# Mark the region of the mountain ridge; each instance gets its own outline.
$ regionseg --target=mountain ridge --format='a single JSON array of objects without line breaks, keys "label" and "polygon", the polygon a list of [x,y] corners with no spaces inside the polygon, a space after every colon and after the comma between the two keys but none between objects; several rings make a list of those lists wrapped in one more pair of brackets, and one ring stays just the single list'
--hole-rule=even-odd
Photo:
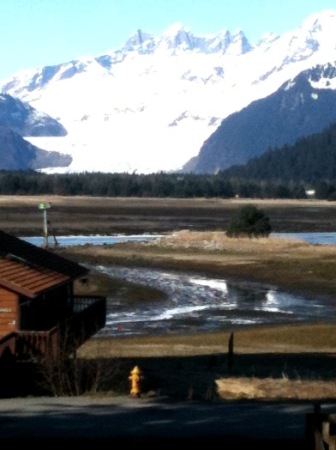
[{"label": "mountain ridge", "polygon": [[58,122],[50,116],[35,109],[27,103],[21,101],[6,94],[0,94],[0,169],[5,170],[22,170],[31,169],[35,170],[55,166],[65,166],[71,164],[71,157],[54,151],[47,151],[39,148],[24,139],[25,136],[65,136],[67,133],[66,129]]},{"label": "mountain ridge", "polygon": [[[250,180],[250,182],[265,182],[300,183],[317,188],[322,183],[330,183],[334,185],[336,178],[336,121],[321,132],[312,134],[307,137],[303,137],[299,139],[291,146],[287,146],[272,149],[255,158],[250,159],[246,164],[242,165],[232,166],[225,170],[221,171],[221,175],[230,179]],[[321,157],[321,148],[323,148],[323,157]]]},{"label": "mountain ridge", "polygon": [[301,137],[308,136],[324,130],[336,120],[336,60],[335,62],[315,67],[302,72],[294,78],[286,82],[274,93],[263,99],[256,100],[246,107],[225,119],[222,123],[203,145],[198,155],[187,163],[183,170],[198,173],[214,173],[220,170],[224,170],[232,166],[243,164],[272,148],[280,147],[293,144]]},{"label": "mountain ridge", "polygon": [[3,92],[16,97],[53,117],[62,124],[68,133],[61,137],[29,137],[28,141],[40,148],[71,155],[72,161],[70,166],[46,169],[52,172],[71,172],[92,171],[145,173],[182,170],[186,163],[198,155],[203,145],[230,115],[237,113],[255,101],[267,97],[277,91],[283,84],[300,73],[317,65],[336,61],[336,10],[327,10],[309,17],[297,28],[280,36],[271,33],[265,36],[256,44],[250,44],[242,31],[232,33],[224,29],[220,34],[204,37],[196,36],[182,26],[171,28],[169,32],[156,37],[139,30],[125,42],[121,49],[93,57],[81,58],[61,64],[20,72],[1,84]]}]

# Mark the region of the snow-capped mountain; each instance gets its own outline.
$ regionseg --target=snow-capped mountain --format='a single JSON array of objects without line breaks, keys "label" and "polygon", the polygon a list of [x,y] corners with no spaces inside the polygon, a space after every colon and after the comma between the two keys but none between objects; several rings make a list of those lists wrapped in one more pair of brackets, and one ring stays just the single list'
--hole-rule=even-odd
[{"label": "snow-capped mountain", "polygon": [[293,78],[301,72],[320,64],[336,61],[336,10],[328,10],[310,17],[299,27],[280,36],[268,34],[255,44],[249,42],[242,30],[232,33],[226,30],[211,36],[196,36],[189,30],[178,24],[172,27],[160,36],[154,36],[139,30],[117,51],[19,73],[0,84],[3,92],[19,98],[58,120],[68,132],[64,137],[28,137],[30,142],[42,149],[70,154],[73,160],[67,168],[52,169],[59,172],[91,171],[143,173],[180,170],[192,158],[197,156],[203,144],[216,130],[227,117],[245,107],[254,101],[269,96],[281,87],[284,82]]},{"label": "snow-capped mountain", "polygon": [[18,99],[6,94],[0,94],[0,169],[9,170],[43,169],[51,167],[68,166],[72,160],[70,156],[58,153],[54,151],[48,151],[40,149],[25,140],[22,136],[66,136],[66,131],[63,126],[54,119],[46,114],[36,110],[27,103],[23,102]]},{"label": "snow-capped mountain", "polygon": [[52,167],[68,166],[71,162],[71,157],[68,155],[64,155],[54,151],[47,151],[40,149],[28,142],[18,133],[7,127],[0,126],[0,170],[16,171],[19,170],[39,170]]},{"label": "snow-capped mountain", "polygon": [[6,94],[0,94],[0,126],[8,128],[22,136],[64,136],[68,133],[63,126],[53,118],[42,112],[35,109],[29,104],[11,96]]},{"label": "snow-capped mountain", "polygon": [[[331,125],[336,122],[336,62],[308,69],[285,83],[274,93],[265,98],[254,101],[246,107],[226,118],[213,134],[206,140],[197,156],[193,158],[182,169],[187,172],[200,173],[215,173],[219,170],[224,170],[235,165],[241,165],[271,149],[279,148],[293,144],[300,138],[321,132]],[[323,148],[321,148],[321,158],[323,154]]]}]

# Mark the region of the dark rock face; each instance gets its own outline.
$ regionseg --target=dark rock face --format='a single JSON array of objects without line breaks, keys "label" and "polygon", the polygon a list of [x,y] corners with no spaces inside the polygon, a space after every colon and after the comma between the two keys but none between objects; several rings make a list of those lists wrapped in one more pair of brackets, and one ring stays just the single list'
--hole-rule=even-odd
[{"label": "dark rock face", "polygon": [[59,154],[58,152],[50,152],[40,149],[26,141],[17,133],[6,127],[0,127],[0,170],[15,170],[40,169],[48,167],[63,167],[68,166],[72,160],[71,156]]},{"label": "dark rock face", "polygon": [[9,95],[4,94],[0,94],[0,169],[5,170],[16,170],[39,169],[50,167],[66,167],[71,163],[72,159],[69,155],[63,155],[57,152],[52,152],[41,149],[27,142],[23,137],[52,136],[65,136],[67,133],[66,129],[56,120],[44,113],[38,111],[29,105]]},{"label": "dark rock face", "polygon": [[46,114],[35,109],[28,104],[21,101],[9,95],[1,94],[0,97],[0,126],[7,127],[14,131],[22,136],[65,136],[67,133],[66,129],[58,121]]},{"label": "dark rock face", "polygon": [[[336,64],[328,64],[303,72],[293,79],[283,84],[280,89],[268,97],[253,102],[245,108],[223,120],[219,127],[204,143],[198,155],[186,163],[183,169],[190,172],[199,173],[215,173],[219,170],[224,170],[236,165],[241,165],[271,149],[293,144],[299,139],[322,131],[336,121],[336,91],[328,88],[331,79],[336,77]],[[315,89],[314,83],[321,82],[325,85]]]}]

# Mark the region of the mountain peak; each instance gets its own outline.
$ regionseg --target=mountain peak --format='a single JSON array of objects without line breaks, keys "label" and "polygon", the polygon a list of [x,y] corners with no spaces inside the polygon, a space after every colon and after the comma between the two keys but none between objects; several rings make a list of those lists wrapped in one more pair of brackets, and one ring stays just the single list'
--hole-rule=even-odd
[{"label": "mountain peak", "polygon": [[[121,48],[99,56],[67,62],[16,75],[2,84],[2,91],[30,103],[34,107],[56,118],[68,132],[66,136],[52,139],[39,137],[30,138],[31,142],[41,148],[60,151],[74,156],[68,171],[134,172],[139,173],[180,170],[186,162],[197,155],[204,143],[229,116],[240,111],[256,100],[267,97],[277,91],[283,83],[319,63],[336,60],[336,11],[328,10],[307,19],[302,26],[279,36],[273,33],[265,34],[257,45],[250,45],[242,29],[231,32],[226,29],[217,34],[197,35],[178,22],[171,25],[166,31],[157,37],[138,28]],[[324,77],[323,81],[326,85],[334,80]]]},{"label": "mountain peak", "polygon": [[153,36],[151,34],[144,32],[140,29],[138,29],[126,42],[124,46],[124,50],[129,51],[142,49],[145,46],[153,40]]},{"label": "mountain peak", "polygon": [[322,32],[325,33],[333,32],[334,33],[336,25],[336,9],[329,9],[321,12],[317,14],[314,14],[308,17],[302,24],[303,25],[299,28],[305,32],[318,33]]},{"label": "mountain peak", "polygon": [[163,34],[164,37],[174,37],[181,32],[190,33],[190,31],[189,29],[184,27],[180,22],[177,22],[173,24],[166,29]]}]

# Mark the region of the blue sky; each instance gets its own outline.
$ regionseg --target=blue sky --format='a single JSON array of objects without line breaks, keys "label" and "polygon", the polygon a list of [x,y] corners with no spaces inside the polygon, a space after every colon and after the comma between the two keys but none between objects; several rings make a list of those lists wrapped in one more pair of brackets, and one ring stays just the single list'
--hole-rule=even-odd
[{"label": "blue sky", "polygon": [[224,29],[231,31],[242,29],[250,42],[255,42],[266,32],[272,31],[281,34],[297,27],[310,15],[328,9],[336,9],[336,0],[153,0],[0,0],[0,56],[1,60],[0,81],[22,70],[61,63],[87,55],[95,56],[110,50],[117,50],[138,28],[158,36],[170,26],[178,22],[189,28],[195,35],[215,34]]}]

